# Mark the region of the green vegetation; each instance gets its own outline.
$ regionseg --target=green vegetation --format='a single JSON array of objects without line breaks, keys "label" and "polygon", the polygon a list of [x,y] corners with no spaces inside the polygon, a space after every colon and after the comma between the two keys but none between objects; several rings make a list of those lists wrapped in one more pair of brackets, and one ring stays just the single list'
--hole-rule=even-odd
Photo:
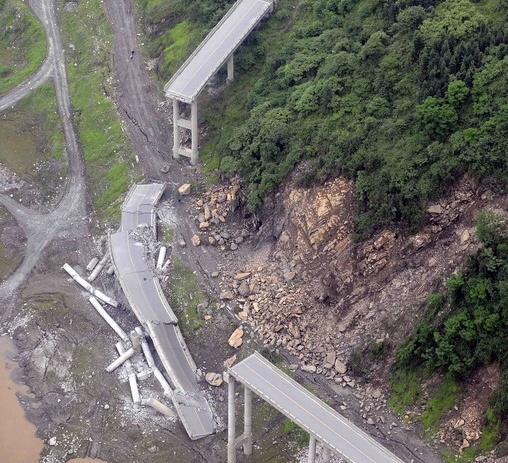
[{"label": "green vegetation", "polygon": [[[22,257],[19,255],[14,254],[14,255],[7,254],[5,247],[1,242],[0,244],[0,281],[4,279],[8,275],[15,269],[17,268],[22,261]],[[1,219],[1,213],[0,216]]]},{"label": "green vegetation", "polygon": [[46,40],[43,27],[34,16],[27,5],[22,0],[0,0],[0,94],[3,94],[22,82],[37,70],[43,61],[46,54]]},{"label": "green vegetation", "polygon": [[52,197],[61,185],[67,169],[67,164],[64,159],[63,141],[64,137],[56,107],[56,102],[53,85],[49,82],[39,87],[36,91],[19,102],[15,107],[4,112],[4,116],[0,124],[0,162],[18,175],[22,180],[36,185],[44,191],[47,197]]},{"label": "green vegetation", "polygon": [[[444,293],[431,295],[425,308],[425,314],[412,333],[397,350],[397,370],[396,377],[401,378],[404,374],[415,375],[415,371],[426,372],[441,371],[447,375],[437,392],[430,400],[421,419],[428,429],[435,430],[443,413],[451,407],[460,392],[460,381],[468,376],[477,367],[497,360],[503,373],[499,387],[490,397],[490,406],[485,415],[482,441],[472,452],[489,450],[499,441],[502,421],[508,417],[508,299],[508,221],[503,220],[491,212],[483,212],[478,215],[477,232],[484,246],[470,257],[464,269],[448,279]],[[396,385],[395,392],[400,389]]]},{"label": "green vegetation", "polygon": [[418,372],[412,371],[396,371],[393,375],[390,384],[390,391],[389,406],[397,412],[397,413],[402,414],[408,406],[419,403],[422,398],[423,392],[422,387],[421,376]]},{"label": "green vegetation", "polygon": [[288,436],[300,446],[304,446],[308,444],[309,440],[309,434],[292,421],[288,419],[284,419],[282,425],[283,433]]},{"label": "green vegetation", "polygon": [[208,32],[227,10],[233,0],[196,0],[191,3],[184,0],[168,0],[163,2],[159,0],[137,0],[143,17],[143,26],[147,32],[148,36],[147,52],[150,58],[158,58],[157,71],[158,76],[164,83],[188,57]]},{"label": "green vegetation", "polygon": [[[214,148],[202,150],[216,159],[208,161],[227,175],[240,174],[248,183],[248,205],[254,211],[297,164],[305,161],[306,168],[299,178],[301,185],[309,185],[340,174],[355,179],[359,197],[358,232],[364,237],[379,226],[402,225],[415,230],[422,222],[424,205],[444,192],[464,172],[477,178],[494,177],[504,184],[508,178],[505,152],[508,148],[508,88],[504,77],[508,69],[508,9],[502,0],[472,2],[468,0],[432,0],[419,4],[405,0],[389,3],[378,0],[281,0],[278,10],[259,31],[253,33],[247,41],[249,47],[239,53],[237,61],[238,80],[203,113],[211,127],[210,143]],[[174,1],[182,9],[157,24],[154,40],[185,19],[185,27],[203,27],[213,15],[204,12],[206,19],[194,17],[195,5]],[[158,45],[152,55],[166,60],[165,50],[178,39],[168,39],[166,46]],[[162,79],[168,79],[173,69],[163,64],[158,70]],[[223,12],[224,2],[215,2],[215,13]],[[156,9],[152,0],[146,14]]]},{"label": "green vegetation", "polygon": [[425,428],[433,432],[438,431],[441,418],[445,413],[452,408],[460,392],[460,387],[453,376],[447,376],[441,384],[439,388],[426,404],[426,409],[421,418]]},{"label": "green vegetation", "polygon": [[193,332],[203,326],[203,321],[200,317],[197,310],[198,305],[204,302],[206,299],[200,288],[198,278],[194,272],[183,264],[180,259],[173,257],[172,262],[172,268],[168,284],[169,294],[169,302],[179,319],[179,325],[184,334]]},{"label": "green vegetation", "polygon": [[131,183],[137,180],[141,174],[135,164],[132,149],[123,132],[120,120],[113,102],[109,96],[113,92],[110,74],[110,69],[112,65],[110,52],[111,38],[103,8],[99,0],[87,0],[79,3],[74,11],[65,11],[63,7],[60,17],[65,43],[73,45],[66,48],[67,70],[74,113],[74,122],[78,129],[87,167],[87,181],[95,207],[99,212],[100,221],[111,221],[119,218],[121,197]]}]

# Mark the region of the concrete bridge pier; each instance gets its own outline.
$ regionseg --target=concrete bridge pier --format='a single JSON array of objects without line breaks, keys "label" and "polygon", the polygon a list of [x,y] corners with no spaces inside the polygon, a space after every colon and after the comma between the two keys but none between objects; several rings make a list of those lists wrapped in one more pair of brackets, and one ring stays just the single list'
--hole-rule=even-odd
[{"label": "concrete bridge pier", "polygon": [[315,463],[316,459],[316,439],[312,436],[310,436],[309,441],[308,463]]},{"label": "concrete bridge pier", "polygon": [[244,455],[251,455],[253,447],[252,430],[252,390],[245,386],[244,387],[244,432],[240,437],[236,438],[236,416],[235,393],[235,388],[236,384],[235,379],[229,375],[228,380],[228,463],[236,463],[236,449],[241,446],[243,446]]},{"label": "concrete bridge pier", "polygon": [[[192,165],[195,165],[198,161],[198,106],[197,99],[195,99],[190,103],[191,109],[191,116],[190,120],[181,118],[180,115],[180,102],[177,98],[173,98],[173,158],[179,159],[181,155],[189,157]],[[180,141],[180,127],[191,131],[191,148],[190,150],[181,146]]]},{"label": "concrete bridge pier", "polygon": [[232,53],[227,60],[227,80],[228,82],[232,82],[234,79],[234,53]]},{"label": "concrete bridge pier", "polygon": [[228,381],[228,458],[227,463],[236,463],[236,420],[235,397],[235,379],[229,374]]},{"label": "concrete bridge pier", "polygon": [[252,392],[248,387],[244,387],[244,437],[243,449],[245,455],[252,455]]}]

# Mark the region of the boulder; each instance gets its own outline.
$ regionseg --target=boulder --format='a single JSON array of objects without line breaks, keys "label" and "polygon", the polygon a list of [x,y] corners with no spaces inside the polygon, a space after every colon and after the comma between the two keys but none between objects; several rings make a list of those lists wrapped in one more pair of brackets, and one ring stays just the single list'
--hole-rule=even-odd
[{"label": "boulder", "polygon": [[183,196],[189,195],[191,192],[191,185],[187,183],[182,185],[178,188],[178,192]]},{"label": "boulder", "polygon": [[236,354],[231,357],[225,360],[223,364],[224,366],[224,368],[231,368],[231,367],[235,362],[237,358],[237,356]]},{"label": "boulder", "polygon": [[221,386],[223,382],[223,379],[221,374],[213,372],[207,372],[205,376],[205,380],[211,385],[217,387]]},{"label": "boulder", "polygon": [[201,241],[198,235],[193,235],[191,239],[193,245],[195,246],[199,246],[201,243]]},{"label": "boulder", "polygon": [[346,373],[347,369],[347,367],[344,363],[337,359],[334,366],[336,371],[340,374],[342,374]]},{"label": "boulder", "polygon": [[241,346],[243,342],[243,339],[244,331],[242,327],[239,327],[233,332],[228,341],[229,345],[234,348],[237,348]]}]

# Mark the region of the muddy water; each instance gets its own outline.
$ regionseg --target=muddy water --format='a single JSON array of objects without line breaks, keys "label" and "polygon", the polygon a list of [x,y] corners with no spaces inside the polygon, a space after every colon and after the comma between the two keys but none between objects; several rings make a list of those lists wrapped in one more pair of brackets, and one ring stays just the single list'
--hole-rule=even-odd
[{"label": "muddy water", "polygon": [[19,402],[15,392],[27,393],[27,388],[13,382],[11,375],[17,366],[11,359],[14,352],[13,345],[8,337],[4,336],[0,338],[0,393],[0,461],[3,463],[37,463],[43,446],[42,441],[35,436],[36,427],[25,419],[24,411]]}]

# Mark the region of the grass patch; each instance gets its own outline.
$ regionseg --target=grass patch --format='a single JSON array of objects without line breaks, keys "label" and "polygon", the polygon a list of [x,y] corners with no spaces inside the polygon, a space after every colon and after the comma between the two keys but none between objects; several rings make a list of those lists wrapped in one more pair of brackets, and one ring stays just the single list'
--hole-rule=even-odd
[{"label": "grass patch", "polygon": [[203,326],[204,322],[200,317],[197,310],[197,306],[201,303],[205,301],[205,297],[201,290],[197,277],[193,271],[182,263],[180,259],[173,257],[171,275],[168,283],[169,291],[169,301],[171,306],[179,318],[179,325],[183,333],[190,333],[197,330]]},{"label": "grass patch", "polygon": [[64,137],[57,111],[55,94],[52,84],[48,83],[38,88],[35,92],[22,100],[13,108],[3,113],[0,125],[0,162],[16,173],[22,179],[39,187],[48,197],[53,195],[62,184],[67,171],[67,165],[64,154]]},{"label": "grass patch", "polygon": [[162,231],[162,237],[165,243],[171,244],[174,240],[174,230],[166,225],[162,225],[161,227]]},{"label": "grass patch", "polygon": [[282,424],[282,430],[285,435],[289,437],[293,440],[300,446],[305,446],[309,441],[309,434],[295,423],[289,419],[285,418]]},{"label": "grass patch", "polygon": [[389,406],[395,411],[400,414],[404,413],[407,407],[415,404],[422,398],[421,375],[414,371],[397,371],[393,376],[390,385],[390,397],[388,401]]},{"label": "grass patch", "polygon": [[436,392],[428,402],[426,411],[422,415],[422,422],[426,429],[432,432],[436,432],[439,428],[441,418],[447,411],[451,409],[460,393],[461,388],[457,381],[452,376],[447,376],[442,383]]},{"label": "grass patch", "polygon": [[46,55],[46,39],[43,27],[34,16],[26,4],[20,0],[5,0],[0,3],[0,95],[4,94],[25,80],[39,68]]},{"label": "grass patch", "polygon": [[19,266],[23,259],[21,255],[14,255],[10,256],[6,254],[5,246],[0,242],[0,281],[2,280]]},{"label": "grass patch", "polygon": [[131,183],[137,181],[141,175],[139,169],[136,165],[132,148],[123,132],[120,119],[113,102],[109,96],[113,90],[111,82],[111,35],[102,5],[100,0],[84,0],[72,13],[61,8],[61,24],[63,31],[64,42],[74,44],[73,49],[66,49],[68,77],[74,112],[74,120],[79,132],[87,168],[87,181],[94,205],[98,212],[99,221],[103,223],[118,219],[120,215],[120,199]]}]

